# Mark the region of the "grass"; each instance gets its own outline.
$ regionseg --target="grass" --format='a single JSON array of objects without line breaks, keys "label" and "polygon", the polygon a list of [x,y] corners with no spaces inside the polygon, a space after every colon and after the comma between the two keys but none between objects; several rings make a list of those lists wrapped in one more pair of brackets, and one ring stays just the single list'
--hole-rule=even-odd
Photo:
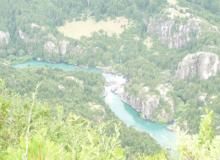
[{"label": "grass", "polygon": [[107,19],[106,21],[98,21],[98,22],[91,18],[86,20],[87,21],[74,21],[66,23],[64,26],[58,27],[58,31],[64,34],[64,36],[75,39],[80,40],[81,37],[91,37],[94,32],[104,31],[109,36],[111,36],[115,34],[118,36],[129,26],[129,20],[123,17],[119,17],[113,20],[111,19]]}]

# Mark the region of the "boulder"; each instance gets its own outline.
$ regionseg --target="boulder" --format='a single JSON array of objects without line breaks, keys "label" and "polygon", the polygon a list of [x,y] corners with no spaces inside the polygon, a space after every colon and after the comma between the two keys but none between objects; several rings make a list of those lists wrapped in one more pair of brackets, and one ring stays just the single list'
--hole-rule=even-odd
[{"label": "boulder", "polygon": [[219,63],[219,58],[216,54],[208,52],[197,52],[199,53],[191,54],[190,54],[183,58],[183,60],[178,64],[178,68],[176,72],[176,77],[179,79],[183,79],[181,80],[187,79],[191,77],[197,76],[201,79],[206,80],[210,78],[211,77],[216,75],[219,69],[220,61]]}]

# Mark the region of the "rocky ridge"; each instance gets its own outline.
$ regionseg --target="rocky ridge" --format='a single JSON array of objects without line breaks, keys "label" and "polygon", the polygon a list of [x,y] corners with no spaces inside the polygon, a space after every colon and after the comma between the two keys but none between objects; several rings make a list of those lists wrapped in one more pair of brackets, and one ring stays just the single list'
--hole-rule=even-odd
[{"label": "rocky ridge", "polygon": [[170,19],[167,20],[161,19],[157,20],[151,20],[148,26],[148,32],[151,34],[156,34],[158,38],[161,42],[162,43],[166,45],[171,49],[173,48],[177,49],[185,47],[192,41],[198,39],[199,31],[199,24],[195,21],[191,20],[187,20],[187,22],[181,23],[178,22],[178,21]]},{"label": "rocky ridge", "polygon": [[185,47],[190,43],[198,39],[200,34],[202,23],[201,25],[201,21],[198,20],[198,18],[191,14],[188,10],[188,8],[182,7],[178,5],[177,1],[168,1],[169,6],[168,4],[162,11],[161,10],[160,17],[155,17],[150,19],[148,25],[148,33],[157,37],[161,43],[167,46],[171,49],[179,49]]},{"label": "rocky ridge", "polygon": [[178,65],[178,67],[176,73],[176,77],[179,79],[183,79],[181,80],[187,79],[191,77],[198,76],[200,79],[205,80],[209,79],[211,77],[216,76],[218,72],[220,69],[220,63],[218,55],[214,53],[206,52],[197,52],[197,53],[186,55],[183,59]]}]

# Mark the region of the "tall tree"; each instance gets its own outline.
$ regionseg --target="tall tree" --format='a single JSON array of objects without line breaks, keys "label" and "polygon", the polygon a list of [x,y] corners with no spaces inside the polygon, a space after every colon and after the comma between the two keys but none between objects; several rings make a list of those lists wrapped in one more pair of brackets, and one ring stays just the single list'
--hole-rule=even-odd
[{"label": "tall tree", "polygon": [[213,117],[214,119],[213,115],[213,111],[210,111],[206,110],[206,112],[207,114],[201,119],[200,128],[198,140],[199,145],[209,145],[207,146],[211,145],[212,142],[214,138],[214,132]]},{"label": "tall tree", "polygon": [[8,0],[7,10],[8,12],[8,22],[7,26],[10,34],[10,39],[11,37],[12,42],[16,42],[18,35],[17,30],[16,15],[16,8],[14,4],[13,0]]}]

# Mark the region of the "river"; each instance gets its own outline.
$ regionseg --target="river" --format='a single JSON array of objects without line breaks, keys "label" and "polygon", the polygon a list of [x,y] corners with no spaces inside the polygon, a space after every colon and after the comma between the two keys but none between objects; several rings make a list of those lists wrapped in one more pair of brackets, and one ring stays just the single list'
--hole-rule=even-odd
[{"label": "river", "polygon": [[[113,89],[111,85],[109,85],[105,87],[105,100],[106,104],[110,107],[111,111],[122,121],[129,127],[133,127],[141,132],[145,132],[147,133],[157,141],[161,146],[172,150],[176,148],[176,134],[168,129],[166,125],[161,125],[163,124],[156,123],[142,119],[136,111],[130,106],[121,100],[121,98],[113,92],[112,91]],[[66,71],[70,71],[79,70],[91,72],[97,72],[101,73],[103,72],[99,69],[90,67],[79,67],[75,65],[73,65],[62,63],[53,63],[31,60],[33,61],[29,61],[18,64],[12,66],[15,68],[19,69],[30,67],[40,68],[45,67],[53,69],[60,69]],[[117,81],[123,81],[123,77],[102,73],[105,78],[106,82]]]}]

